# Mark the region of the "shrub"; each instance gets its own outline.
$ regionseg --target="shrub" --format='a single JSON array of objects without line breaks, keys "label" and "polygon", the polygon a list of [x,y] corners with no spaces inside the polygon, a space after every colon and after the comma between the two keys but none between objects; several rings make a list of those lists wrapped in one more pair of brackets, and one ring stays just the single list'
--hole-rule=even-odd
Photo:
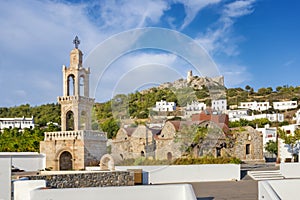
[{"label": "shrub", "polygon": [[196,158],[186,157],[182,158],[178,158],[172,161],[166,160],[160,160],[150,159],[143,157],[138,158],[134,159],[127,159],[118,164],[120,166],[128,166],[147,165],[184,165],[203,164],[226,164],[230,163],[235,164],[241,164],[242,162],[241,160],[235,157],[220,157],[216,158],[211,156],[203,156],[205,157]]},{"label": "shrub", "polygon": [[238,164],[242,163],[240,159],[233,157],[219,157],[217,158],[209,156],[204,156],[206,157],[196,158],[179,158],[174,160],[172,164],[177,165],[181,165],[198,164],[224,164],[231,163]]}]

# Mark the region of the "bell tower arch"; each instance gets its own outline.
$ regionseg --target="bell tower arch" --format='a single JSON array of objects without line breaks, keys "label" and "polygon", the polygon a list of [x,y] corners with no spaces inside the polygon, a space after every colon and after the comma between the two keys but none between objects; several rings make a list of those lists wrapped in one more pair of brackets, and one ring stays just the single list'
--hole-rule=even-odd
[{"label": "bell tower arch", "polygon": [[[62,73],[63,71],[63,96],[58,97],[58,101],[61,105],[61,123],[62,131],[75,130],[91,130],[91,113],[92,107],[94,103],[94,99],[89,97],[89,81],[90,69],[82,67],[82,59],[83,55],[80,49],[78,49],[80,42],[77,36],[76,36],[73,42],[75,44],[75,48],[70,52],[70,67],[63,66]],[[71,119],[69,114],[72,113],[73,117]],[[71,123],[73,126],[69,127]]]}]

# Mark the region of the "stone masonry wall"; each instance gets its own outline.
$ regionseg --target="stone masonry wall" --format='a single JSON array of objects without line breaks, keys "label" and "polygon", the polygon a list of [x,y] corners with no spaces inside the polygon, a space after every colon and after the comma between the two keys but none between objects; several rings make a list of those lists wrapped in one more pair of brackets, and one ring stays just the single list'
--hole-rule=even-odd
[{"label": "stone masonry wall", "polygon": [[99,162],[102,156],[107,153],[106,141],[92,140],[85,140],[84,143],[84,160],[85,166],[89,166],[98,162]]},{"label": "stone masonry wall", "polygon": [[31,180],[46,180],[46,186],[53,188],[72,188],[95,187],[118,186],[130,186],[134,185],[134,173],[126,171],[114,171],[112,172],[101,172],[87,173],[67,174],[51,175],[47,175],[29,176],[28,178]]}]

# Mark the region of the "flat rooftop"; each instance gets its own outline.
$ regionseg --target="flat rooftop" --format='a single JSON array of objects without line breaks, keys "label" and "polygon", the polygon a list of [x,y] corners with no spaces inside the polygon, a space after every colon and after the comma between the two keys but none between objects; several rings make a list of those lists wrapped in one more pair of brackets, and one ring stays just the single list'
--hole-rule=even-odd
[{"label": "flat rooftop", "polygon": [[258,182],[253,180],[243,180],[239,181],[235,181],[213,182],[204,182],[192,183],[192,184],[197,200],[239,200],[237,199],[244,200],[257,200],[258,198]]}]

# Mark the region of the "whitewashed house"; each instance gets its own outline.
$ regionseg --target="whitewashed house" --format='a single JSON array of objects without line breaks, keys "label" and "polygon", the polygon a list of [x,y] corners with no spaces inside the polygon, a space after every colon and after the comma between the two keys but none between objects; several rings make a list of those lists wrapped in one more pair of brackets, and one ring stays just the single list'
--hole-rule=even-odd
[{"label": "whitewashed house", "polygon": [[297,121],[296,122],[296,124],[300,124],[300,109],[295,113],[295,117],[293,117],[293,120]]},{"label": "whitewashed house", "polygon": [[269,102],[259,102],[253,101],[255,102],[241,102],[239,108],[244,109],[249,109],[259,111],[264,111],[269,109],[270,107],[271,109]]},{"label": "whitewashed house", "polygon": [[212,100],[212,106],[211,106],[213,110],[220,111],[226,111],[227,109],[227,100],[225,99],[215,99],[217,100]]},{"label": "whitewashed house", "polygon": [[272,141],[276,142],[277,132],[277,128],[275,127],[270,127],[270,125],[268,124],[263,128],[257,128],[255,129],[262,133],[263,137],[263,152],[266,153],[268,152],[265,149],[266,144],[270,141]]},{"label": "whitewashed house", "polygon": [[197,114],[206,109],[206,104],[202,102],[194,101],[193,101],[189,104],[188,102],[187,105],[185,108],[185,116],[183,117],[187,118],[191,117],[193,114]]},{"label": "whitewashed house", "polygon": [[[278,149],[279,147],[278,154],[279,158],[281,158],[281,162],[285,162],[287,158],[288,159],[292,159],[292,155],[295,154],[299,156],[300,151],[300,141],[296,142],[296,143],[292,149],[290,145],[284,143],[284,140],[283,140],[279,138],[278,141]],[[286,132],[286,134],[294,135],[295,130],[300,129],[300,124],[292,124],[284,126],[283,126],[280,128]]]},{"label": "whitewashed house", "polygon": [[169,102],[161,100],[161,101],[156,102],[156,106],[153,109],[153,111],[163,112],[166,111],[174,111],[176,110],[176,106],[175,102]]},{"label": "whitewashed house", "polygon": [[228,115],[229,119],[229,121],[238,121],[240,120],[242,116],[249,116],[249,111],[246,109],[243,109],[239,110],[227,110],[226,113]]},{"label": "whitewashed house", "polygon": [[205,103],[196,101],[192,101],[189,105],[189,102],[186,107],[186,111],[202,111],[206,109],[206,105]]},{"label": "whitewashed house", "polygon": [[14,128],[18,128],[18,129],[22,130],[26,128],[30,128],[31,129],[35,127],[34,120],[34,118],[33,117],[29,118],[21,117],[23,118],[0,118],[0,131],[1,131],[6,128],[10,129]]},{"label": "whitewashed house", "polygon": [[229,121],[239,121],[240,119],[244,119],[250,121],[252,121],[256,119],[261,119],[266,118],[271,122],[283,122],[284,120],[284,114],[278,113],[275,113],[271,114],[266,114],[250,115],[243,114],[239,115],[235,115],[234,117],[231,113],[232,117],[229,117]]},{"label": "whitewashed house", "polygon": [[297,102],[298,101],[284,101],[282,102],[273,102],[273,108],[276,110],[281,110],[296,109],[298,107]]},{"label": "whitewashed house", "polygon": [[267,119],[271,122],[283,122],[284,120],[284,114],[278,113],[274,113],[272,114],[265,114],[267,115]]}]

